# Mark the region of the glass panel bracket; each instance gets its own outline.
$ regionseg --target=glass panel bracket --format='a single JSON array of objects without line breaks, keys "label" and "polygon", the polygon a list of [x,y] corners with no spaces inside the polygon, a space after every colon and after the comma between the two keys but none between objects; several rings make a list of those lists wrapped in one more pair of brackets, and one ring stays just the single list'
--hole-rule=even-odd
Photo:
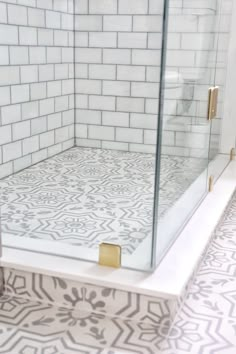
[{"label": "glass panel bracket", "polygon": [[121,266],[121,246],[114,244],[105,243],[101,243],[99,246],[99,265],[116,268],[120,268]]},{"label": "glass panel bracket", "polygon": [[217,107],[218,99],[219,87],[217,86],[213,87],[210,87],[208,91],[208,120],[211,120],[216,117],[217,113]]}]

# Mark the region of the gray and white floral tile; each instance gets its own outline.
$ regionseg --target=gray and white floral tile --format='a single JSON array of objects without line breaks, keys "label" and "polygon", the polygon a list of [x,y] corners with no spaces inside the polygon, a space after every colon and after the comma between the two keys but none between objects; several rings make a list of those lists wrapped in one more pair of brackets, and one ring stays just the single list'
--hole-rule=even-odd
[{"label": "gray and white floral tile", "polygon": [[148,296],[109,288],[101,287],[89,284],[85,284],[70,280],[42,275],[43,274],[30,273],[8,268],[4,268],[4,293],[10,296],[21,297],[50,304],[53,306],[58,306],[77,311],[95,312],[102,315],[115,316],[122,318],[140,322],[148,323],[152,325],[168,326],[176,313],[177,307],[177,299],[166,299]]},{"label": "gray and white floral tile", "polygon": [[236,282],[235,259],[236,249],[234,241],[236,237],[236,192],[214,233],[210,244],[203,256],[198,269],[190,285],[176,316],[170,324],[169,307],[159,299],[141,296],[105,288],[101,288],[36,274],[31,274],[8,268],[4,269],[4,294],[0,299],[0,353],[15,354],[70,354],[75,353],[98,354],[201,354],[236,354]]},{"label": "gray and white floral tile", "polygon": [[[155,167],[155,155],[138,153],[77,147],[55,156],[0,181],[1,197],[1,216],[3,233],[23,237],[67,243],[92,249],[96,249],[101,242],[109,242],[121,244],[123,254],[132,254],[137,248],[152,232]],[[166,212],[185,191],[205,167],[204,161],[199,159],[171,156],[162,156],[160,194],[159,199],[159,218],[163,217]]]}]

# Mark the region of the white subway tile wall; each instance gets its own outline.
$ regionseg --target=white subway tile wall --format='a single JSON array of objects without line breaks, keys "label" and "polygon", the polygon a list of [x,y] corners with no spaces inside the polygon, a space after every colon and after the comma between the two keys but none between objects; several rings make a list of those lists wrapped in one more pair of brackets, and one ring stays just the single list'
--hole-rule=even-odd
[{"label": "white subway tile wall", "polygon": [[145,131],[157,129],[157,112],[150,109],[147,100],[152,99],[157,103],[159,92],[159,80],[161,49],[161,40],[163,5],[162,0],[156,0],[157,6],[153,6],[153,2],[149,0],[75,0],[75,62],[76,124],[76,145],[81,146],[88,146],[109,149],[117,149],[129,151],[155,152],[155,142],[148,143],[144,142]]},{"label": "white subway tile wall", "polygon": [[[62,151],[74,145],[110,149],[117,149],[155,154],[162,34],[163,0],[0,0],[0,177],[5,176]],[[214,26],[218,20],[219,0],[170,0],[170,11],[168,41],[167,70],[178,72],[183,80],[181,96],[176,104],[172,90],[165,91],[163,150],[166,154],[200,156],[202,149],[206,152],[207,133],[200,127],[205,124],[207,92],[209,84],[216,83],[221,89],[219,108],[222,107],[232,0],[224,0],[219,36],[213,36]],[[219,109],[217,118],[213,124],[212,146],[216,148],[220,135],[220,119],[223,112]],[[196,73],[203,72],[200,80],[196,80]],[[217,61],[216,80],[214,80],[216,60]],[[216,48],[219,52],[216,59]]]},{"label": "white subway tile wall", "polygon": [[74,31],[73,0],[6,0],[0,2],[0,176],[4,177],[20,170],[73,146],[74,141]]},{"label": "white subway tile wall", "polygon": [[[157,122],[162,34],[163,0],[75,0],[75,34],[76,142],[78,146],[85,146],[151,153],[155,153]],[[225,0],[223,9],[220,9],[220,0],[170,0],[170,10],[167,47],[167,70],[179,73],[183,79],[181,95],[176,102],[176,90],[165,90],[163,146],[163,153],[187,156],[201,156],[208,153],[209,130],[200,128],[206,123],[206,102],[208,95],[208,87],[215,84],[219,85],[221,90],[220,102],[223,96],[226,64],[227,45],[231,15],[232,0]],[[218,117],[213,124],[213,139],[216,151],[220,135],[220,120],[223,111],[219,109]],[[220,24],[219,35],[214,33],[219,21],[218,15],[220,11],[224,12]],[[216,80],[213,79],[216,72]]]}]

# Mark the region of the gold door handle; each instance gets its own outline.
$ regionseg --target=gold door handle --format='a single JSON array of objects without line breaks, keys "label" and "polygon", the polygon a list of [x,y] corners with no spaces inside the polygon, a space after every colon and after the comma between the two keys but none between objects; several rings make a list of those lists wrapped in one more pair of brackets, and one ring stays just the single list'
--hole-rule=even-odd
[{"label": "gold door handle", "polygon": [[211,120],[216,117],[217,113],[218,95],[219,91],[219,87],[217,86],[213,87],[210,87],[208,91],[208,120]]}]

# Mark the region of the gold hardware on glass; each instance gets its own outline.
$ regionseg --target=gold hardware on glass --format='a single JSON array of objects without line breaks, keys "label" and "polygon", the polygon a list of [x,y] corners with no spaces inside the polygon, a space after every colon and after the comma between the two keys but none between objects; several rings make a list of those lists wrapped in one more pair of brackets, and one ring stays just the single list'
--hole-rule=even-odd
[{"label": "gold hardware on glass", "polygon": [[120,268],[121,266],[121,246],[113,244],[105,243],[101,243],[99,246],[99,265],[111,267],[116,268]]},{"label": "gold hardware on glass", "polygon": [[216,117],[217,113],[217,107],[218,99],[219,87],[217,86],[213,87],[210,87],[208,93],[208,120],[211,120]]},{"label": "gold hardware on glass", "polygon": [[230,161],[233,161],[235,158],[236,153],[235,148],[232,148],[230,152]]},{"label": "gold hardware on glass", "polygon": [[211,176],[209,178],[209,184],[208,188],[209,192],[212,192],[213,190],[214,182],[214,178],[215,177]]}]

